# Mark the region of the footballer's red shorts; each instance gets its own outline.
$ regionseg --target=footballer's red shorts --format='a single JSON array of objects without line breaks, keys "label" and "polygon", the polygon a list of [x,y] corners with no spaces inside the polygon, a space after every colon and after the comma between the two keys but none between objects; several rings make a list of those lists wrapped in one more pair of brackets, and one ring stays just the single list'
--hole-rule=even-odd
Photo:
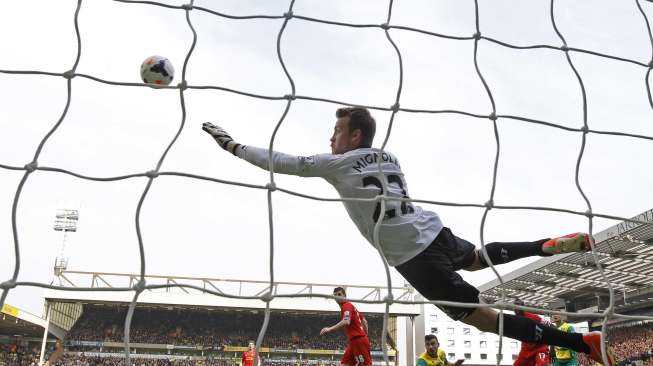
[{"label": "footballer's red shorts", "polygon": [[370,347],[369,340],[367,336],[361,336],[351,339],[348,343],[346,349],[343,356],[341,360],[341,364],[353,366],[357,365],[362,366],[371,366],[372,362],[370,354]]},{"label": "footballer's red shorts", "polygon": [[550,364],[550,358],[548,353],[535,353],[530,357],[526,357],[520,356],[514,361],[513,366],[546,366]]}]

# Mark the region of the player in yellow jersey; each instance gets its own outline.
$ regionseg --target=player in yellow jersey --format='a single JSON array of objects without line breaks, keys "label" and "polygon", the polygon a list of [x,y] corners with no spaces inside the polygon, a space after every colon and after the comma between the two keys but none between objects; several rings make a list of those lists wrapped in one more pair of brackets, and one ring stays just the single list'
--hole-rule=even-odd
[{"label": "player in yellow jersey", "polygon": [[[553,366],[578,366],[579,364],[577,356],[575,351],[571,349],[563,347],[555,346],[554,349],[555,349],[553,361]],[[566,316],[555,314],[551,318],[553,322],[557,327],[560,330],[564,332],[572,333],[576,332],[572,325],[566,323]]]},{"label": "player in yellow jersey", "polygon": [[451,363],[447,361],[445,351],[439,347],[439,342],[436,336],[431,334],[425,336],[425,347],[426,351],[420,355],[417,361],[417,366],[460,366],[465,361],[462,359],[458,359],[455,363]]}]

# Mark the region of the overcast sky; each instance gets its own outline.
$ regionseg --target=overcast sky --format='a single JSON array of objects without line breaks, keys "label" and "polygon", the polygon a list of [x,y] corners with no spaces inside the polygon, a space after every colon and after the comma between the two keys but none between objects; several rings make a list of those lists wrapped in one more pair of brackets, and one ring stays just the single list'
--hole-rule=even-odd
[{"label": "overcast sky", "polygon": [[[168,176],[156,178],[142,208],[141,221],[148,274],[268,280],[268,228],[266,191]],[[53,262],[61,249],[61,234],[52,230],[56,208],[80,208],[79,231],[71,235],[65,253],[73,270],[138,273],[139,261],[134,215],[147,179],[137,178],[108,183],[88,181],[62,174],[37,171],[28,177],[18,204],[17,221],[21,254],[20,280],[51,283]],[[111,86],[78,77],[72,81],[72,103],[63,123],[46,143],[38,163],[97,178],[151,171],[181,124],[179,90]],[[401,161],[412,199],[483,204],[489,199],[496,146],[491,121],[456,114],[397,113],[387,148]],[[399,81],[398,57],[381,28],[357,29],[291,19],[281,39],[281,53],[300,95],[385,107],[393,105]],[[379,257],[356,229],[340,202],[317,202],[277,192],[273,194],[276,281],[384,285],[386,276]],[[168,56],[176,70],[174,85],[181,80],[181,71],[193,37],[183,11],[145,5],[96,0],[83,2],[79,18],[82,49],[78,72],[117,82],[140,82],[139,66],[150,55]],[[265,148],[287,102],[257,99],[215,90],[185,90],[187,116],[184,128],[160,169],[263,185],[269,181],[268,173],[222,151],[199,127],[206,120],[224,126],[238,142]],[[495,197],[496,205],[532,205],[584,211],[588,209],[573,181],[582,134],[500,118],[498,122],[501,150]],[[284,20],[231,20],[194,9],[189,16],[198,34],[197,45],[189,61],[186,79],[190,85],[215,85],[263,95],[283,96],[292,90],[276,56],[276,37]],[[514,50],[481,40],[477,60],[495,100],[498,114],[517,115],[577,128],[582,126],[581,89],[561,50]],[[473,41],[449,40],[395,28],[389,32],[402,53],[404,72],[401,107],[416,109],[453,109],[487,115],[492,111],[489,98],[473,67]],[[0,69],[62,72],[71,69],[77,53],[74,26],[75,1],[23,1],[5,2],[0,17]],[[651,208],[653,140],[590,134],[580,169],[580,183],[596,211],[628,218]],[[22,166],[31,161],[38,144],[60,117],[66,101],[66,80],[61,77],[0,74],[0,164]],[[584,81],[588,100],[589,128],[653,136],[653,110],[646,95],[646,67],[573,52],[571,58]],[[645,22],[634,1],[555,1],[555,19],[569,46],[649,63],[652,53]],[[549,1],[479,0],[480,30],[486,36],[519,45],[561,45],[549,19]],[[302,155],[328,152],[336,104],[294,100],[273,144],[278,151]],[[570,214],[494,209],[489,213],[484,232],[486,241],[530,240],[588,230],[588,219]],[[395,2],[391,23],[450,35],[469,36],[475,32],[473,0],[401,0]],[[296,0],[294,14],[353,23],[380,24],[386,21],[387,1]],[[10,207],[23,172],[0,169],[0,280],[9,279],[15,267]],[[483,209],[425,205],[425,209],[434,210],[456,234],[478,244]],[[289,1],[195,1],[196,5],[233,15],[284,14]],[[277,185],[305,194],[335,198],[336,192],[322,179],[276,175]],[[18,288],[9,292],[8,303],[41,314],[41,289]],[[391,113],[375,111],[379,131],[374,146],[381,146]],[[489,270],[463,276],[476,286],[493,278]],[[617,222],[597,218],[596,232]],[[641,1],[645,13],[653,21],[653,3]],[[530,263],[528,259],[503,267],[504,272]],[[395,284],[404,282],[393,270]]]}]

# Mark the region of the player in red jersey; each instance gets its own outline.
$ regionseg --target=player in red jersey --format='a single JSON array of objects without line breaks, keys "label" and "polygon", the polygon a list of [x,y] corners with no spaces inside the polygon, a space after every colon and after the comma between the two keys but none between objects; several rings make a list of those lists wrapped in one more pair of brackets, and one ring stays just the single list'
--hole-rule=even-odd
[{"label": "player in red jersey", "polygon": [[348,343],[341,361],[341,365],[354,366],[354,365],[363,366],[371,366],[370,343],[366,331],[366,322],[362,316],[351,302],[343,300],[347,296],[343,287],[336,287],[332,294],[337,297],[336,301],[341,309],[341,321],[330,327],[323,327],[319,334],[322,335],[342,329],[346,332]]},{"label": "player in red jersey", "polygon": [[[248,350],[244,351],[242,357],[242,366],[254,366],[254,360],[255,360],[257,356],[255,347],[255,343],[252,341],[250,341],[248,346]],[[259,365],[261,364],[259,358]]]},{"label": "player in red jersey", "polygon": [[[513,366],[545,366],[550,364],[551,362],[548,345],[535,343],[522,342],[520,351],[516,360],[514,361]],[[546,320],[538,315],[524,311],[519,309],[515,309],[515,314],[526,317],[533,320],[538,323],[545,325],[550,326],[550,322]],[[525,305],[523,301],[518,299],[514,303],[521,306]]]}]

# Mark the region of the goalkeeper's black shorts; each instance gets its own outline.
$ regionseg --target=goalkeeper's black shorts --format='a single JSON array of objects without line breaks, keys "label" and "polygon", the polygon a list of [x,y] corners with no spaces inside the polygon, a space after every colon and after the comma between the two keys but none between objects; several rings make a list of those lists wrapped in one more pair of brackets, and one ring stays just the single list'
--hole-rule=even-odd
[{"label": "goalkeeper's black shorts", "polygon": [[[465,281],[456,271],[471,265],[475,258],[475,246],[471,243],[454,235],[449,228],[445,227],[425,250],[405,263],[395,267],[416,290],[428,300],[438,300],[471,303],[479,303],[479,292],[476,288]],[[443,305],[438,307],[454,320],[459,320],[463,319],[476,309]]]}]

